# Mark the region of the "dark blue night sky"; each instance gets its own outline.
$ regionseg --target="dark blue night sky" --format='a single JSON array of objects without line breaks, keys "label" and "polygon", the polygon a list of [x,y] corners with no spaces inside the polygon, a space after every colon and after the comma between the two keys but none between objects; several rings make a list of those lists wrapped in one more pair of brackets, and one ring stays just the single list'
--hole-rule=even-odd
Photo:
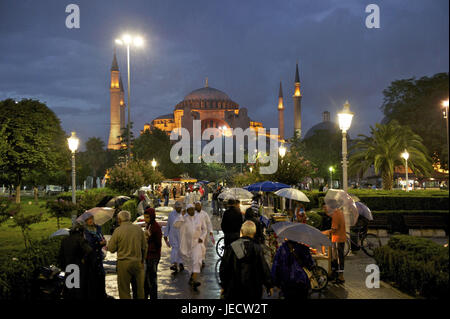
[{"label": "dark blue night sky", "polygon": [[[205,77],[209,78],[209,86],[222,90],[243,107],[248,107],[250,118],[262,122],[266,128],[277,127],[277,104],[279,81],[283,83],[285,101],[286,137],[292,136],[293,95],[295,63],[299,62],[302,91],[302,132],[321,121],[322,111],[329,110],[333,120],[345,100],[349,100],[356,117],[349,134],[368,133],[369,127],[383,118],[379,108],[383,100],[382,91],[395,79],[426,76],[449,71],[449,0],[344,1],[338,0],[307,1],[303,0],[214,0],[78,1],[0,0],[0,99],[28,97],[44,101],[61,119],[65,132],[75,130],[82,140],[96,135],[106,142],[109,130],[109,73],[113,55],[114,39],[125,31],[136,32],[145,37],[145,48],[132,50],[132,119],[135,123],[135,134],[156,116],[172,112],[174,106],[190,92],[203,86]],[[71,3],[79,4],[81,12],[81,29],[67,29],[65,7]],[[381,29],[367,29],[365,7],[371,3],[378,4],[381,10]],[[117,47],[120,70],[126,86],[126,51]]]}]

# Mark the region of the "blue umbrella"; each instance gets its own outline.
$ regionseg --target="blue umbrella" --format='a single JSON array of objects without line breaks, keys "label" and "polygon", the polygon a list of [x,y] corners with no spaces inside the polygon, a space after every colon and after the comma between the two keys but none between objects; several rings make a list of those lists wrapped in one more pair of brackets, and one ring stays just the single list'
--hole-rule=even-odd
[{"label": "blue umbrella", "polygon": [[355,204],[357,208],[358,212],[358,214],[368,219],[369,220],[373,220],[373,217],[371,212],[369,208],[365,205],[360,202],[356,202]]},{"label": "blue umbrella", "polygon": [[251,192],[263,191],[264,192],[274,192],[281,189],[286,188],[290,188],[290,186],[282,183],[267,181],[256,183],[242,188],[246,189]]}]

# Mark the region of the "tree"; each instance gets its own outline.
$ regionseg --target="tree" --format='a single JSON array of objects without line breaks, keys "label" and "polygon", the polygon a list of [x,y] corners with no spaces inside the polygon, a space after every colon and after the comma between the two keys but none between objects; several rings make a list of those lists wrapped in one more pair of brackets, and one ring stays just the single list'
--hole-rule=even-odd
[{"label": "tree", "polygon": [[299,150],[295,148],[291,148],[286,154],[283,158],[278,157],[278,167],[277,171],[273,174],[266,176],[266,180],[269,180],[277,182],[284,183],[290,185],[297,185],[301,183],[305,178],[313,175],[316,171],[311,162],[305,158]]},{"label": "tree", "polygon": [[105,149],[105,144],[100,138],[96,137],[92,137],[88,139],[85,145],[87,150],[78,154],[78,160],[80,164],[80,180],[84,180],[88,176],[92,176],[95,182],[98,176],[104,176],[107,167],[107,153]]},{"label": "tree", "polygon": [[26,99],[16,103],[13,99],[8,99],[0,102],[0,127],[2,127],[4,141],[1,145],[0,150],[1,165],[0,169],[5,174],[15,180],[10,182],[16,186],[16,203],[20,203],[20,190],[23,179],[34,170],[39,171],[47,172],[57,171],[64,162],[69,160],[70,157],[65,134],[60,125],[60,121],[53,112],[44,104],[36,100]]},{"label": "tree", "polygon": [[11,208],[10,213],[13,218],[13,225],[10,227],[20,227],[24,241],[25,248],[28,249],[32,246],[31,238],[29,233],[31,230],[30,226],[37,223],[41,222],[43,218],[43,213],[31,213],[25,214],[21,209],[20,204],[16,204],[15,207]]},{"label": "tree", "polygon": [[375,128],[371,127],[371,136],[360,135],[352,149],[352,155],[350,156],[349,169],[349,174],[362,174],[373,164],[376,174],[381,174],[383,186],[384,190],[392,190],[393,182],[394,167],[404,165],[400,155],[406,148],[410,156],[408,162],[408,167],[417,174],[427,176],[432,172],[431,160],[428,154],[427,148],[423,145],[421,137],[413,132],[409,126],[402,126],[395,120],[385,125],[380,124],[376,124]]},{"label": "tree", "polygon": [[442,166],[448,169],[448,151],[446,141],[446,125],[442,115],[441,104],[442,100],[448,99],[449,85],[449,73],[438,73],[431,77],[423,77],[417,80],[414,78],[405,79],[392,82],[390,86],[383,91],[384,97],[384,101],[381,108],[385,116],[385,121],[388,122],[395,120],[402,125],[408,125],[414,133],[418,134],[423,139],[423,143],[427,146],[430,156],[435,157],[440,162]]},{"label": "tree", "polygon": [[340,132],[331,132],[327,130],[317,130],[314,135],[302,141],[302,146],[300,152],[304,157],[312,162],[317,169],[315,176],[328,180],[329,178],[329,168],[331,165],[334,169],[333,176],[341,176],[341,156],[342,136]]},{"label": "tree", "polygon": [[158,168],[167,178],[172,178],[177,177],[183,172],[182,165],[178,165],[172,162],[170,155],[172,144],[168,135],[163,131],[157,128],[152,128],[151,130],[147,130],[137,138],[134,140],[133,147],[133,154],[135,159],[150,161],[154,159],[159,163]]},{"label": "tree", "polygon": [[156,183],[160,183],[164,178],[162,174],[151,166],[151,161],[137,161],[136,160],[128,162],[128,166],[125,162],[117,164],[110,170],[110,177],[108,181],[108,186],[112,189],[127,194],[131,194],[135,190],[145,185]]},{"label": "tree", "polygon": [[60,229],[60,219],[64,217],[69,217],[73,214],[71,213],[77,210],[77,205],[69,201],[65,201],[61,199],[57,200],[49,201],[47,201],[46,206],[47,209],[51,215],[51,216],[56,217],[57,221],[57,229]]}]

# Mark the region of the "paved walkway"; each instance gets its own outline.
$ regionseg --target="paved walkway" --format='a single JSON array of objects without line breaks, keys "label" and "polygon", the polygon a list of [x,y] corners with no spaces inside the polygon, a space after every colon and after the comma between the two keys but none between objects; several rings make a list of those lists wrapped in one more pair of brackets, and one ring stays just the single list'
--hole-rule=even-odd
[{"label": "paved walkway", "polygon": [[[216,279],[216,273],[215,269],[218,258],[216,254],[215,249],[210,240],[208,242],[206,261],[206,265],[199,277],[201,285],[196,292],[188,285],[189,274],[185,271],[180,273],[174,274],[170,271],[170,250],[163,241],[162,255],[158,270],[158,298],[163,299],[218,299],[220,296],[220,288]],[[338,285],[330,282],[328,286],[321,292],[312,294],[310,299],[411,299],[412,297],[403,293],[383,282],[380,283],[380,288],[367,288],[365,284],[366,278],[369,274],[365,272],[366,266],[375,262],[372,258],[366,256],[363,252],[359,251],[352,256],[346,257],[345,274],[346,283]],[[104,265],[107,273],[106,280],[106,289],[108,294],[118,299],[117,280],[115,272],[116,255],[108,253]],[[212,221],[216,230],[214,235],[216,241],[222,236],[221,232],[217,230],[220,226],[220,222],[217,218],[213,216]],[[277,289],[274,294],[270,299],[279,299]],[[326,268],[326,261],[319,261],[319,264]],[[210,209],[208,206],[207,210],[210,214]]]}]

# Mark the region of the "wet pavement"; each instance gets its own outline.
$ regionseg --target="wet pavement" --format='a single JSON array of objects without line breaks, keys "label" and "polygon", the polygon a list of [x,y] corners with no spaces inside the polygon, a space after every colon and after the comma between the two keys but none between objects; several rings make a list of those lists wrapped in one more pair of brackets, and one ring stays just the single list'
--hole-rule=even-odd
[{"label": "wet pavement", "polygon": [[[158,269],[158,299],[220,299],[220,287],[216,278],[216,265],[219,258],[216,253],[215,248],[208,236],[206,259],[206,265],[197,279],[201,284],[197,290],[193,290],[188,283],[189,275],[187,271],[174,274],[170,269],[170,250],[163,240],[162,254]],[[330,282],[326,288],[319,293],[312,293],[310,299],[409,299],[413,297],[404,294],[386,283],[380,281],[380,287],[370,289],[365,286],[366,278],[370,274],[366,272],[366,266],[375,263],[374,259],[367,256],[361,251],[359,251],[345,259],[345,276],[346,282],[343,284],[335,284]],[[109,252],[104,262],[105,269],[107,273],[106,280],[106,289],[108,294],[118,299],[117,278],[115,273],[116,255]],[[211,209],[207,206],[206,211],[210,214],[214,229],[214,237],[216,242],[222,235],[220,228],[220,221],[217,216],[212,216]],[[275,299],[279,298],[277,288],[274,294],[271,298],[264,296],[264,298]],[[319,265],[327,269],[327,261],[319,261]]]}]

